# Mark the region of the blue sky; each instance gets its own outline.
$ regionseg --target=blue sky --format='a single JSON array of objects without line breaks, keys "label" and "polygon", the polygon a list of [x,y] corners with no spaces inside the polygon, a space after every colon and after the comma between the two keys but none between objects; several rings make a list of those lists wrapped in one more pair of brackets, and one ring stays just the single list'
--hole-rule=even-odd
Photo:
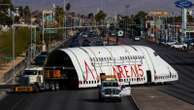
[{"label": "blue sky", "polygon": [[[105,12],[111,14],[109,15],[123,14],[123,15],[135,13],[141,10],[147,11],[154,10],[166,10],[171,12],[174,11],[178,14],[179,12],[180,14],[180,9],[176,8],[174,4],[174,2],[177,0],[66,0],[70,2],[72,6],[72,10],[77,11],[75,12],[83,13],[96,12],[97,8],[102,8]],[[28,5],[30,6],[32,10],[43,9],[51,7],[54,2],[57,6],[58,5],[62,6],[64,0],[12,0],[14,4],[19,5]],[[126,6],[129,5],[129,7],[127,10]],[[189,0],[192,1],[194,4],[194,0]]]}]

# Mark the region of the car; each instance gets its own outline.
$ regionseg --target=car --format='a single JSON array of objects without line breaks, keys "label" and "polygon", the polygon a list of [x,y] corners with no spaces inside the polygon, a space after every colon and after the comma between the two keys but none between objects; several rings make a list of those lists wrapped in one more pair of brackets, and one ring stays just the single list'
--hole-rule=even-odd
[{"label": "car", "polygon": [[180,49],[184,50],[187,49],[187,44],[183,43],[176,43],[170,46],[173,48]]},{"label": "car", "polygon": [[166,44],[165,45],[169,46],[173,45],[177,43],[177,41],[168,41],[164,43]]},{"label": "car", "polygon": [[139,41],[140,40],[140,36],[135,36],[134,39],[134,41]]},{"label": "car", "polygon": [[122,101],[121,100],[121,90],[122,90],[120,85],[119,85],[117,81],[112,81],[113,80],[109,81],[102,81],[100,86],[99,87],[99,93],[98,91],[99,96],[99,100],[102,100],[103,101],[107,99],[114,100]]}]

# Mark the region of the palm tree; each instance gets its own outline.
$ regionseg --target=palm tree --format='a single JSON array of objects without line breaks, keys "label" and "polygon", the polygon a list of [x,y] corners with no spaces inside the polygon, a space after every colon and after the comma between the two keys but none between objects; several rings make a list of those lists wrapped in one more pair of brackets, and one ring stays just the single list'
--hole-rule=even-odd
[{"label": "palm tree", "polygon": [[69,11],[71,8],[71,4],[69,3],[67,3],[65,7],[66,11]]},{"label": "palm tree", "polygon": [[31,19],[31,12],[29,6],[25,6],[24,11],[24,17],[25,23],[30,23]]}]

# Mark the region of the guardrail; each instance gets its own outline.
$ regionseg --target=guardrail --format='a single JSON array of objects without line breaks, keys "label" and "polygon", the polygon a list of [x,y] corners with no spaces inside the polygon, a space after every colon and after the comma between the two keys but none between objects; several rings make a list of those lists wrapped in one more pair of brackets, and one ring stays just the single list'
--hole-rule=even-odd
[{"label": "guardrail", "polygon": [[5,75],[4,73],[3,82],[4,82],[8,84],[13,83],[13,81],[16,73],[16,76],[18,74],[25,69],[26,63],[24,58],[20,63],[15,66],[15,68],[10,69]]}]

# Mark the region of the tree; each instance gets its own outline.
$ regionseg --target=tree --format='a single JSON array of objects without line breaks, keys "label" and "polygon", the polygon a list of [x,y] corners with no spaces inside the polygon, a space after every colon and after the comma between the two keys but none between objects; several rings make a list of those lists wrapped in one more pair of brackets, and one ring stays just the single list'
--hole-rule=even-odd
[{"label": "tree", "polygon": [[0,24],[7,25],[11,25],[11,21],[12,22],[10,15],[9,17],[10,12],[9,14],[8,9],[12,9],[13,6],[12,5],[11,0],[0,0],[0,5],[1,3],[0,8]]},{"label": "tree", "polygon": [[139,11],[134,17],[134,21],[138,24],[141,24],[143,20],[144,22],[147,15],[147,13],[143,11]]},{"label": "tree", "polygon": [[71,4],[69,3],[67,3],[65,7],[66,11],[69,11],[71,8]]},{"label": "tree", "polygon": [[63,26],[64,22],[63,23],[64,19],[63,21],[64,17],[64,11],[62,7],[57,6],[55,9],[56,22],[57,21],[59,25],[59,26]]},{"label": "tree", "polygon": [[8,8],[12,7],[12,5],[11,0],[0,0],[0,5],[1,3],[0,7],[0,11],[3,11],[5,14],[7,12]]},{"label": "tree", "polygon": [[101,23],[104,19],[105,21],[106,15],[107,17],[106,13],[104,13],[101,9],[95,16],[95,20],[99,23]]},{"label": "tree", "polygon": [[19,9],[18,9],[20,17],[23,17],[24,13],[24,10],[22,6],[19,6]]},{"label": "tree", "polygon": [[12,21],[11,17],[9,17],[3,13],[0,12],[0,24],[5,25],[11,25]]},{"label": "tree", "polygon": [[94,14],[93,13],[89,13],[88,16],[89,19],[93,19],[94,18]]},{"label": "tree", "polygon": [[25,6],[24,9],[24,19],[26,23],[30,23],[31,19],[31,12],[29,6]]}]

